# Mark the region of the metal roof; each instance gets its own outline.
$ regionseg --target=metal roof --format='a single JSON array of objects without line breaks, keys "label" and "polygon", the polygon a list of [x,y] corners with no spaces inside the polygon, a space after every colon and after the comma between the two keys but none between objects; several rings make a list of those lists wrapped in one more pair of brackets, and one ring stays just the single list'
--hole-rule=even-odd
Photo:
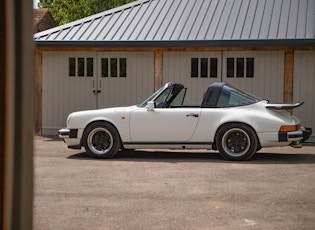
[{"label": "metal roof", "polygon": [[267,46],[315,46],[315,0],[309,0],[140,0],[132,3],[79,20],[35,34],[34,36],[37,46],[62,47],[185,47]]}]

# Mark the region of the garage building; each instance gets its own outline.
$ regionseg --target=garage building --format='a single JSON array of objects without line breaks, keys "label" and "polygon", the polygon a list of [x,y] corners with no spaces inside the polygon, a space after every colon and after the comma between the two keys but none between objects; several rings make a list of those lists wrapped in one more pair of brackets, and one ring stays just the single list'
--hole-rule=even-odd
[{"label": "garage building", "polygon": [[[205,90],[212,82],[223,81],[275,102],[306,102],[303,106],[293,111],[307,127],[315,127],[315,94],[314,90],[315,84],[315,0],[309,0],[177,0],[140,0],[135,2],[35,34],[36,52],[36,132],[45,135],[56,135],[58,129],[65,126],[67,115],[72,111],[137,104],[166,82],[174,81],[183,83],[188,89],[185,104],[200,104]],[[311,141],[315,141],[315,136],[312,136]]]}]

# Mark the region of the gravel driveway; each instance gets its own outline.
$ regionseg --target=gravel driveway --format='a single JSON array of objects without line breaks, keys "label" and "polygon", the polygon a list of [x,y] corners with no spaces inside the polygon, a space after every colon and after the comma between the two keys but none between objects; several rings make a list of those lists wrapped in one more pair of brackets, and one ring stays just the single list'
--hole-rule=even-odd
[{"label": "gravel driveway", "polygon": [[88,158],[84,151],[69,150],[60,139],[44,137],[35,137],[34,228],[39,230],[60,229],[74,230],[83,229],[226,229],[315,229],[315,146],[306,146],[301,149],[294,149],[290,147],[263,149],[247,162],[230,162],[222,160],[218,153],[214,151],[171,151],[165,150],[120,152],[115,159],[107,160],[97,160]]}]

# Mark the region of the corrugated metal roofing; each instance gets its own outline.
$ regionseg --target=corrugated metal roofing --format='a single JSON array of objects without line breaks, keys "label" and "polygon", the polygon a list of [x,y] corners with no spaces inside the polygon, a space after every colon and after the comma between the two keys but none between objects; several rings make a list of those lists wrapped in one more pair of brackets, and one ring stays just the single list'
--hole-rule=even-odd
[{"label": "corrugated metal roofing", "polygon": [[186,46],[246,46],[259,45],[263,46],[282,45],[315,45],[315,0],[309,0],[141,0],[107,11],[61,26],[40,33],[34,34],[38,46],[94,46],[98,47],[111,46],[164,46],[169,47]]}]

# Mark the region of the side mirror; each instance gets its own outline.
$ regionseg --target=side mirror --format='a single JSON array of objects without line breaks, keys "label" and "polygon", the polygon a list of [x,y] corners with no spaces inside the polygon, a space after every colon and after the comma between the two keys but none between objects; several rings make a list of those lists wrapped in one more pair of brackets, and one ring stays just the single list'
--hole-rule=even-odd
[{"label": "side mirror", "polygon": [[155,105],[154,101],[148,101],[146,107],[144,107],[148,110],[146,111],[153,111],[155,107]]}]

